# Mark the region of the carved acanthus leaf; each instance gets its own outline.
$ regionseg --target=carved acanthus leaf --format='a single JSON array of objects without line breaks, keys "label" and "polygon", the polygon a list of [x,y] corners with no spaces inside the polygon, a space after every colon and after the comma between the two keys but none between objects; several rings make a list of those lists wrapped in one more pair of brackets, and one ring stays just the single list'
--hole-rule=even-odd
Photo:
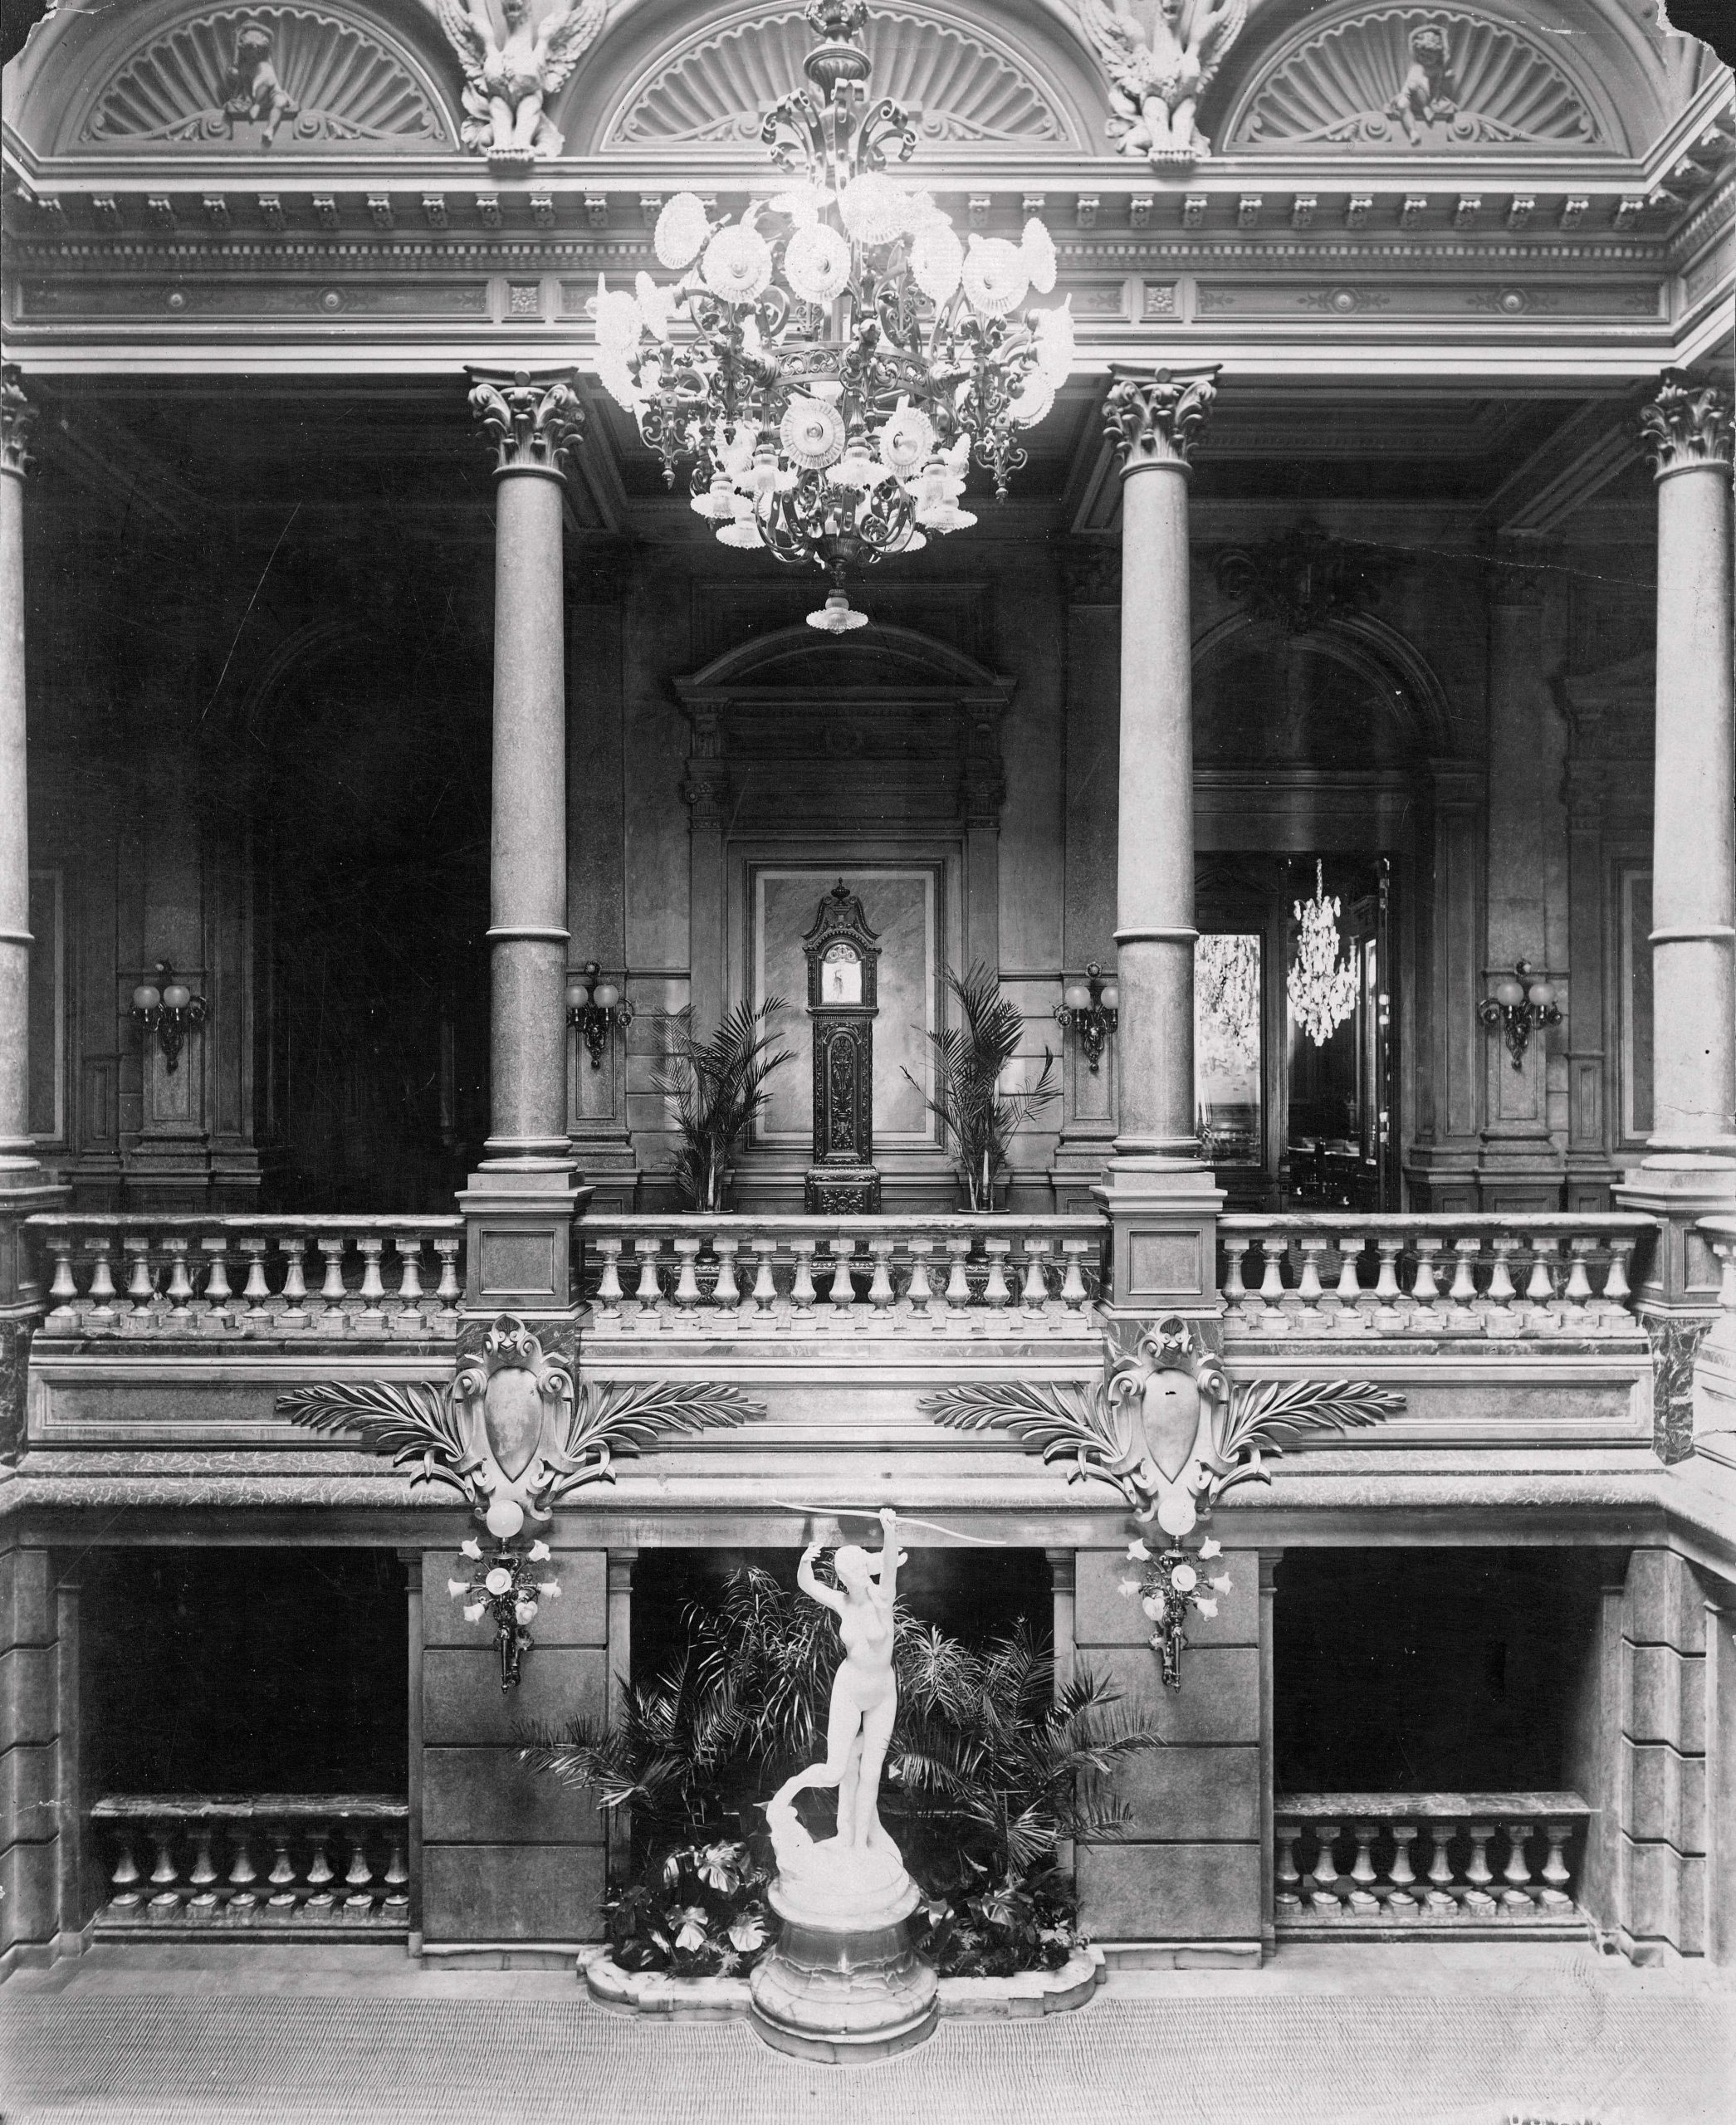
[{"label": "carved acanthus leaf", "polygon": [[22,476],[34,461],[27,447],[29,430],[38,417],[38,409],[31,403],[24,390],[21,369],[14,364],[0,364],[0,471]]},{"label": "carved acanthus leaf", "polygon": [[1146,464],[1188,463],[1193,447],[1205,429],[1215,393],[1216,368],[1176,373],[1163,368],[1152,373],[1117,372],[1103,405],[1105,433],[1117,447],[1124,472]]},{"label": "carved acanthus leaf", "polygon": [[1693,378],[1681,370],[1665,371],[1655,396],[1641,407],[1640,413],[1641,442],[1659,476],[1703,465],[1731,465],[1733,449],[1732,401],[1730,393],[1719,386]]},{"label": "carved acanthus leaf", "polygon": [[[320,149],[345,141],[404,149],[449,142],[449,128],[434,101],[399,57],[358,26],[310,7],[226,8],[173,27],[129,59],[95,100],[80,132],[82,143],[100,145],[183,144],[233,139],[237,144]],[[271,97],[256,95],[240,42],[244,31],[262,40],[285,105],[279,124],[273,124]]]},{"label": "carved acanthus leaf", "polygon": [[472,413],[497,451],[496,472],[535,471],[560,474],[563,453],[583,437],[585,410],[573,386],[575,372],[568,369],[552,374],[496,371],[472,368],[470,403]]},{"label": "carved acanthus leaf", "polygon": [[1289,149],[1311,144],[1374,151],[1489,144],[1546,145],[1552,148],[1621,149],[1582,94],[1545,52],[1509,25],[1469,10],[1409,7],[1383,7],[1344,18],[1291,42],[1240,102],[1225,133],[1228,146],[1238,149]]},{"label": "carved acanthus leaf", "polygon": [[[919,136],[930,141],[1065,147],[1079,145],[1060,101],[1010,53],[981,33],[905,7],[871,12],[865,28],[877,95],[888,95],[907,112]],[[813,33],[802,11],[793,7],[770,17],[756,16],[702,33],[671,57],[629,95],[608,126],[604,145],[758,142],[765,113],[804,85],[803,61],[812,46]]]}]

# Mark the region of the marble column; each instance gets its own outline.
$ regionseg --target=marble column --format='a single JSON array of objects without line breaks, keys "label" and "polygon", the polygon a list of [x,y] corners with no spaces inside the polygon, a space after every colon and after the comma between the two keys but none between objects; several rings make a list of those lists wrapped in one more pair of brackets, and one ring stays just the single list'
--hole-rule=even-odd
[{"label": "marble column", "polygon": [[570,369],[537,372],[470,369],[472,410],[495,452],[496,564],[491,874],[491,1127],[480,1169],[460,1200],[469,1219],[466,1296],[470,1308],[532,1315],[567,1311],[570,1225],[577,1197],[566,1121],[566,1022],[565,652],[563,575],[564,454],[583,434],[583,413]]},{"label": "marble column", "polygon": [[1618,1194],[1625,1207],[1649,1209],[1664,1222],[1660,1243],[1638,1287],[1642,1308],[1651,1313],[1712,1315],[1718,1268],[1693,1221],[1736,1202],[1736,683],[1732,672],[1732,414],[1729,393],[1672,370],[1641,413],[1641,439],[1655,469],[1658,509],[1656,665],[1653,865],[1654,1120],[1646,1159]]},{"label": "marble column", "polygon": [[1117,877],[1118,1128],[1098,1193],[1113,1223],[1113,1309],[1119,1313],[1215,1312],[1215,1214],[1224,1198],[1199,1158],[1193,1069],[1194,855],[1188,523],[1189,457],[1210,414],[1216,369],[1185,372],[1116,370],[1105,406],[1106,432],[1117,451],[1122,481],[1122,583]]}]

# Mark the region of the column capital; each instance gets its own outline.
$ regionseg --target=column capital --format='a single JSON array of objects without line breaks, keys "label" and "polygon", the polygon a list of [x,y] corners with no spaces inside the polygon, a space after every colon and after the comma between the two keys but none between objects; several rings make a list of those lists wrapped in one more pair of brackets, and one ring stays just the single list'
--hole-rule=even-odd
[{"label": "column capital", "polygon": [[507,370],[472,367],[466,370],[472,383],[469,397],[472,413],[497,452],[496,477],[520,472],[563,477],[562,456],[583,437],[585,410],[573,386],[576,373],[572,368],[550,371]]},{"label": "column capital", "polygon": [[38,417],[38,409],[30,403],[24,391],[22,372],[15,364],[0,364],[0,471],[23,477],[33,460],[27,447],[28,431]]},{"label": "column capital", "polygon": [[1191,450],[1205,427],[1215,396],[1217,365],[1177,372],[1163,367],[1153,371],[1112,368],[1113,380],[1103,406],[1104,432],[1120,452],[1122,475],[1160,465],[1189,468]]},{"label": "column capital", "polygon": [[1641,440],[1659,480],[1681,471],[1717,466],[1731,467],[1733,452],[1732,402],[1730,393],[1716,385],[1694,379],[1684,370],[1673,369],[1664,372],[1655,396],[1640,408]]}]

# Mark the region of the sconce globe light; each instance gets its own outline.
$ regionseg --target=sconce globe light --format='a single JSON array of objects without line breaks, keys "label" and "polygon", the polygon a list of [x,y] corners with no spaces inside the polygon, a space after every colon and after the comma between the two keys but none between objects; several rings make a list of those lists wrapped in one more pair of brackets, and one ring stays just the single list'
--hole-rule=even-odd
[{"label": "sconce globe light", "polygon": [[1103,980],[1098,962],[1088,963],[1086,982],[1071,981],[1064,984],[1061,1002],[1053,1014],[1062,1028],[1077,1032],[1092,1075],[1098,1074],[1107,1037],[1118,1023],[1118,985],[1113,980]]},{"label": "sconce globe light", "polygon": [[1516,1072],[1523,1069],[1525,1056],[1534,1032],[1560,1023],[1562,1016],[1553,984],[1535,973],[1528,960],[1516,961],[1513,974],[1499,978],[1478,1007],[1478,1017],[1486,1028],[1502,1030]]},{"label": "sconce globe light", "polygon": [[566,990],[567,1022],[579,1028],[586,1043],[593,1070],[600,1070],[610,1028],[619,1026],[623,1033],[633,1019],[633,1008],[617,983],[603,979],[599,963],[591,960],[584,965],[579,975],[570,981]]},{"label": "sconce globe light", "polygon": [[204,996],[194,994],[167,961],[158,961],[152,969],[156,979],[140,983],[134,990],[128,1015],[149,1033],[154,1032],[169,1073],[178,1071],[181,1051],[188,1029],[205,1023],[209,1010]]}]

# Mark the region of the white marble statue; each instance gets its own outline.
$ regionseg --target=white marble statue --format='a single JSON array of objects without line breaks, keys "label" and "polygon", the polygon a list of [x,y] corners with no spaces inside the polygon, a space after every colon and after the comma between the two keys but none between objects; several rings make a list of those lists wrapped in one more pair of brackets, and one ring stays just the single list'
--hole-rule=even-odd
[{"label": "white marble statue", "polygon": [[1077,0],[1082,22],[1109,77],[1113,111],[1108,129],[1122,154],[1144,156],[1155,164],[1189,164],[1210,156],[1210,142],[1196,129],[1197,103],[1244,26],[1249,0],[1159,0],[1147,22],[1127,0]]},{"label": "white marble statue", "polygon": [[546,115],[545,105],[564,85],[604,24],[609,0],[575,0],[575,5],[557,4],[533,25],[530,0],[500,0],[506,34],[498,37],[486,0],[438,0],[441,22],[465,71],[463,144],[494,159],[533,159],[560,155],[565,142]]},{"label": "white marble statue", "polygon": [[[768,1822],[781,1873],[799,1873],[821,1854],[834,1866],[848,1854],[881,1854],[902,1867],[878,1813],[878,1785],[897,1712],[893,1614],[897,1569],[906,1558],[897,1547],[897,1513],[888,1507],[879,1513],[883,1543],[878,1560],[854,1544],[838,1547],[833,1558],[839,1590],[819,1583],[812,1569],[822,1544],[810,1541],[798,1566],[797,1584],[805,1594],[837,1614],[845,1655],[834,1678],[829,1707],[825,1759],[788,1779],[767,1805]],[[795,1813],[795,1797],[804,1790],[832,1788],[839,1791],[836,1839],[816,1846]]]}]

